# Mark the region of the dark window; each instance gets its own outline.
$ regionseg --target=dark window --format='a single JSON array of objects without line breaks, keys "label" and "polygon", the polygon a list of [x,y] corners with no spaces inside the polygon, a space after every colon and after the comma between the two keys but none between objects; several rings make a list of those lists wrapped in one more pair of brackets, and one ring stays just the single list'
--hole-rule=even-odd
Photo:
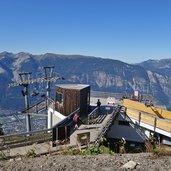
[{"label": "dark window", "polygon": [[57,93],[56,96],[56,101],[62,104],[64,103],[64,95],[61,93]]},{"label": "dark window", "polygon": [[121,121],[121,120],[117,123],[120,125],[122,125],[129,126],[129,122],[127,121]]}]

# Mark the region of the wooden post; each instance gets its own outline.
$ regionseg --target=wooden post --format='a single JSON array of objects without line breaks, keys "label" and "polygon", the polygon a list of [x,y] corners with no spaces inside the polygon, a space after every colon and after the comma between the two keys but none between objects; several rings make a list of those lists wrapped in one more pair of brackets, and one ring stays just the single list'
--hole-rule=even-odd
[{"label": "wooden post", "polygon": [[155,131],[157,122],[157,118],[155,118],[154,121],[154,133]]},{"label": "wooden post", "polygon": [[140,126],[141,118],[141,112],[139,112],[139,124]]},{"label": "wooden post", "polygon": [[56,147],[57,133],[57,128],[53,128],[52,131],[52,147]]}]

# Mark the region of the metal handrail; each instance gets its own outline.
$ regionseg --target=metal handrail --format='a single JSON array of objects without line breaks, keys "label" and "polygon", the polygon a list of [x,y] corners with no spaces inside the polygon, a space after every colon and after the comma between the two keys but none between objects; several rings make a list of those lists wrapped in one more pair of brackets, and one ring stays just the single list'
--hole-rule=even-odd
[{"label": "metal handrail", "polygon": [[4,135],[0,136],[0,138],[3,138],[15,136],[20,136],[25,135],[38,133],[43,132],[48,132],[52,130],[52,128],[48,129],[41,130],[33,131],[21,133],[12,134]]},{"label": "metal handrail", "polygon": [[63,120],[58,123],[52,127],[54,128],[58,127],[62,125],[65,125],[72,120],[74,115],[80,111],[80,108],[77,109],[69,115]]},{"label": "metal handrail", "polygon": [[[22,111],[22,113],[29,113],[31,109],[32,110],[36,112],[36,113],[45,108],[47,108],[47,103],[52,104],[52,105],[56,102],[54,100],[48,97],[45,98],[47,99],[42,100],[34,105],[30,107],[26,110]],[[44,106],[39,109],[37,108],[41,105],[42,105]]]},{"label": "metal handrail", "polygon": [[38,108],[37,107],[38,105],[44,102],[46,102],[46,100],[43,100],[39,102],[34,105],[23,111],[21,112],[24,113],[28,113],[30,109]]},{"label": "metal handrail", "polygon": [[115,118],[116,118],[120,111],[121,106],[119,104],[116,109],[112,111],[114,112],[111,113],[111,116],[107,123],[106,124],[103,128],[101,132],[99,134],[97,138],[94,143],[94,146],[97,147],[98,147],[100,143],[100,139],[105,136],[110,129],[113,122]]},{"label": "metal handrail", "polygon": [[148,139],[145,133],[144,134],[141,128],[138,124],[135,124],[127,114],[122,114],[125,119],[135,126],[136,131],[142,138],[147,139]]},{"label": "metal handrail", "polygon": [[99,114],[98,111],[99,108],[97,106],[88,116],[88,124],[90,124],[90,120],[92,119],[96,119],[94,118],[98,117]]}]

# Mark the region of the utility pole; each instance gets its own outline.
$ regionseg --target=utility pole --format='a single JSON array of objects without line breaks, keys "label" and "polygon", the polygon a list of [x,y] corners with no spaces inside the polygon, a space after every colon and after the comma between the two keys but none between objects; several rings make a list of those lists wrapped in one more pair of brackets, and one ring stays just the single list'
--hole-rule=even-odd
[{"label": "utility pole", "polygon": [[[29,92],[28,88],[29,84],[28,82],[30,79],[32,73],[30,72],[25,72],[23,73],[19,73],[20,81],[22,82],[21,86],[24,86],[24,90],[22,90],[22,93],[24,97],[25,101],[25,110],[26,112],[29,108]],[[26,114],[26,126],[27,132],[30,132],[31,130],[31,126],[30,115],[28,114]]]}]

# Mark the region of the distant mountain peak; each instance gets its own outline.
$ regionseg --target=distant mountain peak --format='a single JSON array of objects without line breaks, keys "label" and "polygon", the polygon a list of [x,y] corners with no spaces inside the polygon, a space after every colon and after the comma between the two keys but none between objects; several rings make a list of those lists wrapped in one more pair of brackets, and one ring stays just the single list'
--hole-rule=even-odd
[{"label": "distant mountain peak", "polygon": [[[159,72],[167,69],[162,69],[163,61],[156,62],[153,60],[149,61],[145,66],[143,64],[137,65],[133,65],[117,60],[98,57],[79,55],[65,55],[50,53],[43,54],[39,55],[34,55],[29,53],[21,52],[16,54],[5,52],[0,53],[0,57],[3,56],[0,60],[1,75],[0,80],[0,91],[2,92],[2,96],[0,96],[0,107],[9,107],[8,104],[11,104],[14,108],[19,106],[17,103],[22,101],[21,87],[17,88],[8,88],[9,83],[18,79],[18,73],[23,72],[32,72],[32,78],[38,77],[38,73],[43,75],[43,71],[40,69],[44,66],[54,66],[55,68],[54,74],[55,73],[65,78],[64,83],[76,83],[89,84],[93,90],[116,93],[131,93],[135,90],[138,90],[142,94],[149,93],[157,98],[161,101],[167,104],[171,101],[171,76],[165,77],[165,74]],[[167,62],[168,71],[170,71],[169,66],[171,65]],[[156,71],[152,71],[152,69],[156,69]]]}]

